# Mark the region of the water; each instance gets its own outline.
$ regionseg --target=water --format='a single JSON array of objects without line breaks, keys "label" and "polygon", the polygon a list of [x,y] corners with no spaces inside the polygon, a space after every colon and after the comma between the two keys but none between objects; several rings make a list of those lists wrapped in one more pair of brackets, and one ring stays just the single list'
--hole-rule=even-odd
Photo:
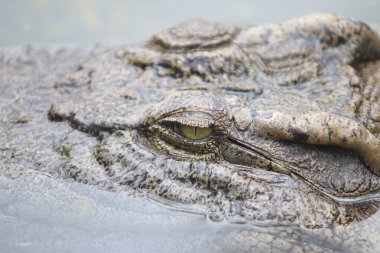
[{"label": "water", "polygon": [[216,21],[240,24],[260,24],[269,22],[280,21],[311,13],[320,12],[336,13],[364,21],[371,24],[380,24],[380,2],[376,0],[364,0],[360,1],[346,0],[325,1],[321,0],[313,1],[291,0],[282,3],[274,0],[256,1],[248,0],[222,1],[214,0],[210,1],[198,0],[185,1],[171,0],[158,1],[148,0],[133,1],[113,0],[106,1],[97,0],[0,0],[0,46],[8,46],[23,45],[28,43],[40,45],[49,44],[76,44],[87,45],[97,42],[108,44],[116,44],[136,42],[144,40],[153,33],[188,18],[198,17]]},{"label": "water", "polygon": [[92,186],[54,179],[40,174],[33,177],[22,177],[15,179],[0,178],[0,252],[168,252],[290,252],[304,252],[302,248],[308,248],[308,252],[358,252],[362,248],[367,252],[378,248],[379,243],[375,241],[379,234],[378,230],[368,231],[368,224],[379,222],[379,213],[370,219],[358,225],[351,226],[349,230],[344,227],[334,229],[304,230],[294,227],[267,227],[239,224],[219,223],[208,220],[205,216],[180,212],[176,212],[143,197],[133,197],[120,193],[113,193],[99,190]]}]

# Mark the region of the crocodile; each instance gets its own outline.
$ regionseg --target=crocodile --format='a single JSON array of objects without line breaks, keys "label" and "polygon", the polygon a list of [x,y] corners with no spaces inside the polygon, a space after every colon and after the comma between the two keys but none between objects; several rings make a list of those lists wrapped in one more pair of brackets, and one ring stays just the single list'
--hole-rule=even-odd
[{"label": "crocodile", "polygon": [[227,220],[233,222],[269,222],[283,224],[295,224],[309,228],[319,228],[337,224],[346,224],[367,218],[379,208],[379,202],[370,197],[380,189],[380,109],[378,101],[380,92],[376,69],[380,66],[380,38],[367,24],[333,15],[313,15],[282,23],[263,26],[240,27],[197,19],[186,21],[154,35],[146,43],[121,48],[114,54],[100,59],[83,62],[76,71],[70,73],[56,84],[57,89],[67,88],[67,82],[86,87],[86,91],[64,103],[54,103],[49,112],[49,119],[57,121],[68,121],[72,127],[99,137],[101,141],[93,153],[97,161],[102,167],[101,171],[84,173],[82,168],[71,164],[65,172],[78,181],[96,184],[111,190],[110,181],[125,190],[144,190],[150,195],[176,203],[199,206],[214,220]]},{"label": "crocodile", "polygon": [[[42,77],[42,85],[51,86],[53,90],[44,105],[49,104],[47,118],[57,126],[57,131],[68,124],[76,134],[72,140],[62,139],[56,146],[54,156],[61,157],[53,161],[37,158],[39,164],[50,164],[47,173],[95,186],[105,190],[142,195],[179,210],[206,214],[210,220],[265,225],[287,225],[310,229],[328,228],[363,222],[377,212],[380,206],[380,73],[380,38],[369,26],[361,22],[331,14],[314,14],[280,23],[257,26],[237,26],[195,19],[185,21],[154,35],[145,43],[109,49],[100,48],[82,56],[70,55],[71,59],[65,58],[68,67],[53,71],[55,75]],[[10,124],[23,125],[29,121],[28,116],[22,114],[8,119]],[[1,173],[17,177],[14,166]],[[60,59],[62,53],[58,50],[52,61]],[[4,156],[10,160],[18,156],[11,153]]]}]

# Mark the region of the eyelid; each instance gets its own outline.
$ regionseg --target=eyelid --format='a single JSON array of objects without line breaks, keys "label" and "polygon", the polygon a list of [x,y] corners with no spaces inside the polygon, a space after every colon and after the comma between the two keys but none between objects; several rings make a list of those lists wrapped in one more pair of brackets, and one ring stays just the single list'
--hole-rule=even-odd
[{"label": "eyelid", "polygon": [[209,114],[197,112],[184,112],[186,113],[181,113],[169,116],[159,121],[159,123],[176,123],[185,125],[193,127],[206,128],[212,127],[215,123],[213,119]]}]

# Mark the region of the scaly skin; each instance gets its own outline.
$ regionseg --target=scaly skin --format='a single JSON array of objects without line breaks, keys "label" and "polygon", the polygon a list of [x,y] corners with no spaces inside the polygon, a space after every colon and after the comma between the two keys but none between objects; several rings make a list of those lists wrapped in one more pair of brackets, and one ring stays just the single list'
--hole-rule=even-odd
[{"label": "scaly skin", "polygon": [[[378,104],[364,96],[363,89],[368,86],[378,89],[379,83],[373,82],[364,84],[361,75],[367,68],[356,66],[376,64],[380,56],[380,44],[378,36],[365,24],[333,15],[313,15],[283,23],[258,27],[236,27],[199,20],[188,21],[155,35],[145,45],[124,48],[118,51],[115,58],[108,56],[108,61],[117,61],[138,73],[138,77],[119,85],[120,89],[108,88],[96,83],[99,78],[108,79],[109,70],[102,70],[88,62],[78,72],[91,71],[93,91],[67,104],[54,104],[49,113],[51,119],[69,121],[74,128],[102,136],[102,141],[94,152],[96,159],[104,167],[109,180],[127,189],[146,189],[149,193],[175,202],[201,205],[211,217],[238,222],[261,221],[299,225],[311,228],[325,227],[334,224],[345,224],[364,219],[377,210],[379,204],[370,197],[380,189],[380,148],[378,116]],[[178,131],[181,125],[211,129],[211,135],[201,140],[191,140]],[[361,108],[365,105],[369,107],[375,118]],[[88,177],[76,177],[78,181],[88,181]],[[104,136],[104,131],[111,133]]]}]

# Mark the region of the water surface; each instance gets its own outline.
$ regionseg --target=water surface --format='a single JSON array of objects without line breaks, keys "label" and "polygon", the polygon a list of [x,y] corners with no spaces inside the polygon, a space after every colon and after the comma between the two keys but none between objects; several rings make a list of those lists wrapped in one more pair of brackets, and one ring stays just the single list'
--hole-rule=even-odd
[{"label": "water surface", "polygon": [[371,24],[380,24],[380,1],[374,0],[364,0],[360,1],[348,0],[341,0],[327,1],[323,0],[309,1],[295,0],[281,1],[267,0],[263,1],[241,0],[230,1],[226,0],[214,0],[210,1],[196,0],[187,1],[167,0],[161,1],[145,0],[135,1],[113,0],[107,1],[95,0],[0,0],[0,46],[6,46],[23,45],[28,43],[41,45],[48,44],[78,44],[87,45],[97,42],[108,44],[116,44],[136,42],[144,40],[152,34],[185,19],[197,17],[216,21],[239,24],[261,24],[270,22],[281,21],[307,14],[319,12],[335,13],[367,22]]}]

